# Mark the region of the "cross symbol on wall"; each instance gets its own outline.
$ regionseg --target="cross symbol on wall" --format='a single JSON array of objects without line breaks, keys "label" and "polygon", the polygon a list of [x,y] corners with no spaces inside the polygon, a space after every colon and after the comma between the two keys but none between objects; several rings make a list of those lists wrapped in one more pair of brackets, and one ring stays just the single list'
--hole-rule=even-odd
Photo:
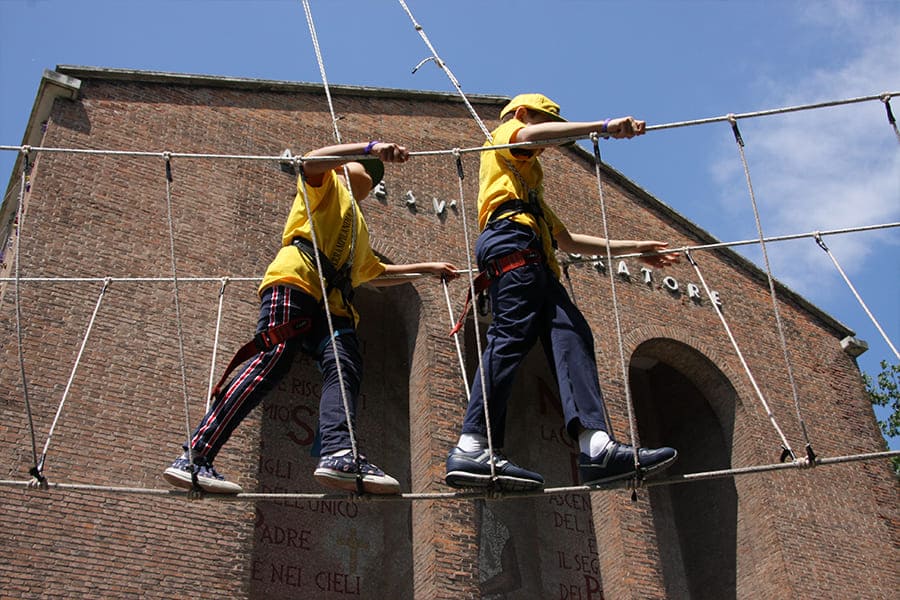
[{"label": "cross symbol on wall", "polygon": [[335,539],[339,545],[346,546],[350,551],[350,564],[349,573],[355,573],[358,565],[358,551],[361,549],[365,550],[369,549],[369,543],[364,539],[358,537],[356,528],[351,528],[344,537]]}]

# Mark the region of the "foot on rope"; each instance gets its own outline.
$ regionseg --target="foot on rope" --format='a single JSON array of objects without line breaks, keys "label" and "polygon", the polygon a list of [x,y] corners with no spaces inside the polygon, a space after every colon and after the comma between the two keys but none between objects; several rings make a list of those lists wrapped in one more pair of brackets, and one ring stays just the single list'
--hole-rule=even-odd
[{"label": "foot on rope", "polygon": [[543,489],[544,481],[541,475],[518,466],[511,462],[495,450],[493,456],[494,471],[496,479],[491,478],[491,454],[488,449],[471,452],[466,452],[456,446],[450,451],[446,464],[446,484],[455,488],[489,488],[493,486],[501,491],[519,492]]},{"label": "foot on rope", "polygon": [[357,467],[357,463],[351,452],[342,454],[326,456],[321,458],[313,475],[319,483],[327,487],[353,492],[358,492],[357,480],[361,478],[362,491],[372,494],[388,495],[400,493],[400,486],[398,481],[373,464],[369,463],[365,456],[360,454]]},{"label": "foot on rope", "polygon": [[[596,456],[591,457],[584,453],[579,454],[579,472],[583,485],[594,485],[633,477],[637,475],[634,462],[634,447],[611,440],[604,449]],[[669,447],[663,447],[658,449],[638,448],[638,459],[641,475],[645,476],[662,470],[674,462],[677,457],[677,451]]]},{"label": "foot on rope", "polygon": [[228,481],[214,469],[211,463],[202,457],[195,457],[195,464],[192,465],[189,457],[183,455],[177,459],[164,471],[163,476],[166,481],[175,487],[191,491],[195,491],[193,474],[196,467],[196,482],[204,492],[218,494],[237,494],[243,491],[239,485]]}]

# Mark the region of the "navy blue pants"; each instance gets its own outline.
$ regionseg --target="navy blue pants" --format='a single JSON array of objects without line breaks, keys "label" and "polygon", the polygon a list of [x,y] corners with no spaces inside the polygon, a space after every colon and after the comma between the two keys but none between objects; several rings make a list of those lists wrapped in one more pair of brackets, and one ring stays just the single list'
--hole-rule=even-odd
[{"label": "navy blue pants", "polygon": [[[576,440],[580,427],[608,431],[603,398],[599,384],[592,336],[588,323],[570,298],[562,284],[544,262],[518,268],[504,274],[492,282],[489,288],[493,320],[487,331],[487,340],[482,359],[490,418],[492,444],[497,447],[503,447],[507,407],[513,382],[519,366],[539,338],[557,381],[567,432]],[[531,229],[508,220],[500,220],[488,225],[479,237],[476,247],[476,254],[480,270],[484,270],[488,262],[511,252],[529,247],[540,249],[540,241]],[[463,433],[487,435],[484,413],[484,399],[480,372],[476,371],[462,429]]]},{"label": "navy blue pants", "polygon": [[[288,371],[298,351],[306,352],[316,360],[323,377],[319,411],[319,430],[323,455],[351,448],[348,426],[342,400],[335,356],[329,337],[329,331],[324,308],[312,297],[296,289],[284,286],[272,286],[262,292],[260,314],[256,329],[258,333],[302,316],[312,317],[313,326],[308,333],[297,335],[250,359],[227,385],[219,399],[213,404],[192,435],[191,446],[195,453],[211,462],[239,424],[281,380]],[[354,421],[362,374],[362,359],[352,318],[333,317],[333,321],[341,370],[351,417]]]}]

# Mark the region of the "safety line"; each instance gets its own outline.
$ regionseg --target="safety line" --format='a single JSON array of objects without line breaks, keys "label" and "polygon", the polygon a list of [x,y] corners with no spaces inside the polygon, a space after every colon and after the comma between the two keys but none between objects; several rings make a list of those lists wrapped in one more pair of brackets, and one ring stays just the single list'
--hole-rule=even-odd
[{"label": "safety line", "polygon": [[[182,159],[220,159],[285,162],[285,157],[281,155],[255,155],[177,152],[171,151],[147,151],[48,147],[25,145],[0,145],[0,151],[62,153],[125,156],[138,157],[168,157]],[[853,98],[742,113],[731,113],[726,115],[654,125],[649,125],[645,128],[646,132],[716,123],[726,121],[755,118],[807,110],[813,110],[869,101],[882,101],[889,107],[885,99],[900,96],[899,91]],[[410,157],[419,157],[461,153],[476,153],[511,148],[525,148],[538,145],[557,145],[573,141],[590,139],[590,134],[585,135],[533,142],[525,142],[487,147],[483,146],[422,151],[410,151]],[[323,157],[303,157],[302,161],[314,161],[333,160],[337,157],[321,156]],[[896,121],[892,125],[896,129]],[[357,158],[365,158],[361,155]]]},{"label": "safety line", "polygon": [[423,64],[429,60],[433,60],[438,67],[446,74],[464,102],[470,113],[481,129],[487,139],[491,140],[491,135],[489,130],[485,125],[464,93],[458,81],[444,61],[440,57],[428,38],[423,28],[416,20],[409,9],[404,0],[399,0],[400,4],[409,17],[420,36],[433,55],[420,62],[418,66],[413,70],[413,73]]},{"label": "safety line", "polygon": [[900,354],[868,307],[859,294],[835,257],[820,235],[817,235],[815,239],[817,243],[829,257],[865,312],[869,317],[873,324],[881,335],[899,361],[900,359]]},{"label": "safety line", "polygon": [[[273,492],[244,492],[237,494],[210,494],[194,495],[185,490],[94,485],[73,483],[49,483],[40,489],[46,496],[55,491],[160,496],[175,498],[186,498],[190,501],[246,502],[288,500],[322,500],[370,502],[381,502],[489,499],[512,499],[534,497],[545,497],[563,494],[588,493],[625,489],[649,488],[781,471],[813,469],[842,464],[890,459],[900,456],[899,450],[821,458],[817,456],[813,461],[803,458],[793,462],[765,464],[653,478],[647,480],[627,479],[591,486],[580,485],[551,487],[540,490],[519,492],[482,490],[443,492],[402,493],[394,495]],[[31,482],[20,480],[0,480],[0,487],[14,488],[37,489]]]}]

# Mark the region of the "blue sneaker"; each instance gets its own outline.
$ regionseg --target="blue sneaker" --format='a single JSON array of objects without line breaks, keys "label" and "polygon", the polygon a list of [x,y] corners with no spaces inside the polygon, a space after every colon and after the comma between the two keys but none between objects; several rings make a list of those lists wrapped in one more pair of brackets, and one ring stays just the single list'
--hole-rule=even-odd
[{"label": "blue sneaker", "polygon": [[[488,449],[480,451],[466,452],[456,446],[450,452],[446,462],[446,484],[455,488],[487,488],[492,486],[490,453]],[[520,467],[511,462],[495,450],[493,454],[493,461],[497,487],[502,491],[530,491],[542,489],[544,485],[543,477],[539,474]]]},{"label": "blue sneaker", "polygon": [[[590,457],[582,452],[579,456],[579,474],[584,485],[592,485],[624,479],[635,476],[634,451],[633,446],[613,441],[610,441],[605,448],[598,456]],[[677,451],[669,446],[656,449],[638,448],[638,459],[642,475],[647,475],[661,470],[669,466],[677,457]]]},{"label": "blue sneaker", "polygon": [[[321,458],[313,475],[320,484],[329,487],[353,492],[357,492],[357,464],[351,452],[336,456],[326,456]],[[359,471],[362,476],[362,485],[365,492],[373,494],[400,494],[400,486],[398,481],[373,464],[369,463],[365,456],[359,454]]]},{"label": "blue sneaker", "polygon": [[[237,494],[243,491],[240,485],[228,481],[214,469],[210,462],[201,457],[195,457],[197,472],[197,482],[202,490],[209,493],[222,494]],[[193,489],[192,471],[195,466],[190,463],[190,457],[182,456],[177,459],[164,471],[163,476],[166,481],[175,487],[189,490]]]}]

